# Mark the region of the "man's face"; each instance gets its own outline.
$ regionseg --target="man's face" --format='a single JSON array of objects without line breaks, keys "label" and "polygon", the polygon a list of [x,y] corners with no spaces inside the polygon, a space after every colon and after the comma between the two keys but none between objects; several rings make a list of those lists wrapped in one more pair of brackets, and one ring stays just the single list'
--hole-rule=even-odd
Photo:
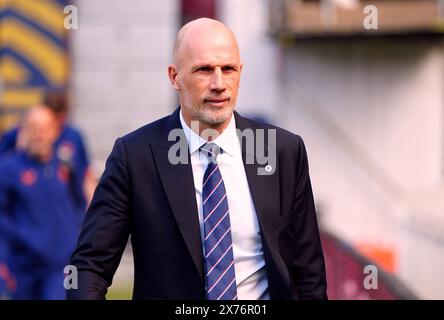
[{"label": "man's face", "polygon": [[53,149],[53,145],[58,135],[59,129],[56,116],[52,111],[44,107],[38,106],[31,110],[25,119],[22,129],[26,139],[25,148],[29,154],[37,158],[46,158],[51,155]]},{"label": "man's face", "polygon": [[184,116],[208,125],[219,125],[228,122],[236,104],[242,66],[240,60],[238,47],[233,35],[224,30],[210,35],[204,32],[189,36],[184,39],[177,58],[177,62],[174,66],[176,74],[173,84],[179,93],[179,97]]}]

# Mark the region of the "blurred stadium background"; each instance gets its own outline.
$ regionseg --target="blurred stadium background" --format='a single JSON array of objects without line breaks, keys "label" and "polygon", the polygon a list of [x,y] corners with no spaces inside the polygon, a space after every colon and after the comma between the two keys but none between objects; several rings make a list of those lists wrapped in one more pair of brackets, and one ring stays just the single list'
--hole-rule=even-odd
[{"label": "blurred stadium background", "polygon": [[[169,0],[157,1],[131,0],[0,0],[0,134],[17,123],[25,110],[40,99],[47,88],[64,89],[70,102],[71,120],[84,133],[96,173],[100,176],[106,159],[116,138],[172,111],[177,105],[175,94],[168,81],[166,67],[170,61],[174,34],[183,23],[201,16],[217,18],[227,24],[238,35],[244,66],[238,109],[242,114],[267,120],[301,135],[308,148],[312,181],[323,234],[323,242],[326,258],[330,299],[444,299],[444,137],[444,0]],[[131,247],[124,254],[108,298],[130,299],[132,283]],[[378,265],[378,290],[368,290],[363,287],[364,265]],[[363,8],[370,4],[378,8],[378,30],[365,30]],[[63,23],[68,14],[62,11],[67,4],[78,8],[78,29],[65,29]]]}]

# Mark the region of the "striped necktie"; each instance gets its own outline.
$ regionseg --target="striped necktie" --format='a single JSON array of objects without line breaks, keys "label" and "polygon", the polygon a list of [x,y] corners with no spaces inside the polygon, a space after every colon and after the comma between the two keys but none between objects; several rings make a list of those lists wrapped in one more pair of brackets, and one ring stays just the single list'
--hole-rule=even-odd
[{"label": "striped necktie", "polygon": [[208,300],[232,300],[237,299],[237,292],[234,263],[233,247],[232,240],[230,219],[227,196],[223,180],[216,160],[218,155],[223,152],[215,143],[208,143],[201,147],[201,152],[208,157],[208,166],[204,174],[202,192],[204,234],[206,281],[206,292]]}]

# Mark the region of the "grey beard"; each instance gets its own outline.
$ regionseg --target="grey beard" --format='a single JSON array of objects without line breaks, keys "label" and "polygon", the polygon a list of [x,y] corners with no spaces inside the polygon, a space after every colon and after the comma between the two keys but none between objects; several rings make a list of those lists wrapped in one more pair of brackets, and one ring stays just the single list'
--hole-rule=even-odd
[{"label": "grey beard", "polygon": [[185,94],[185,106],[181,106],[188,110],[191,114],[193,118],[205,123],[213,125],[221,124],[229,118],[232,113],[234,109],[234,103],[225,108],[221,110],[219,108],[212,110],[211,107],[205,107],[204,105],[198,106],[192,104],[189,97]]},{"label": "grey beard", "polygon": [[223,109],[222,110],[218,109],[216,113],[209,108],[200,107],[196,108],[192,105],[191,112],[193,116],[193,117],[205,123],[211,124],[214,125],[222,123],[228,119],[232,113],[234,108],[230,106]]}]

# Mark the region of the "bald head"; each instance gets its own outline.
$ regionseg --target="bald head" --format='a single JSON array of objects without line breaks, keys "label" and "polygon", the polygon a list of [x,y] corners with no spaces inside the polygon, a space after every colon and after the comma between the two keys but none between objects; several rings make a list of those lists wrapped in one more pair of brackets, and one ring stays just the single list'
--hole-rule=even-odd
[{"label": "bald head", "polygon": [[49,119],[54,117],[54,112],[44,104],[39,104],[32,106],[26,114],[24,120],[25,122],[30,121],[35,121],[33,120],[39,121],[42,119]]},{"label": "bald head", "polygon": [[222,132],[229,122],[236,104],[242,66],[237,41],[232,31],[219,21],[205,18],[192,21],[181,28],[177,35],[174,46],[174,62],[168,66],[168,73],[171,83],[178,93],[182,114],[186,123],[190,126],[191,121],[198,121],[200,125],[199,130],[210,128]]},{"label": "bald head", "polygon": [[240,59],[238,46],[236,38],[233,32],[226,26],[222,23],[216,20],[208,18],[199,18],[186,24],[178,31],[173,48],[173,63],[178,65],[189,52],[187,51],[199,50],[202,44],[205,45],[211,42],[218,42],[232,48],[236,51],[239,58]]}]

